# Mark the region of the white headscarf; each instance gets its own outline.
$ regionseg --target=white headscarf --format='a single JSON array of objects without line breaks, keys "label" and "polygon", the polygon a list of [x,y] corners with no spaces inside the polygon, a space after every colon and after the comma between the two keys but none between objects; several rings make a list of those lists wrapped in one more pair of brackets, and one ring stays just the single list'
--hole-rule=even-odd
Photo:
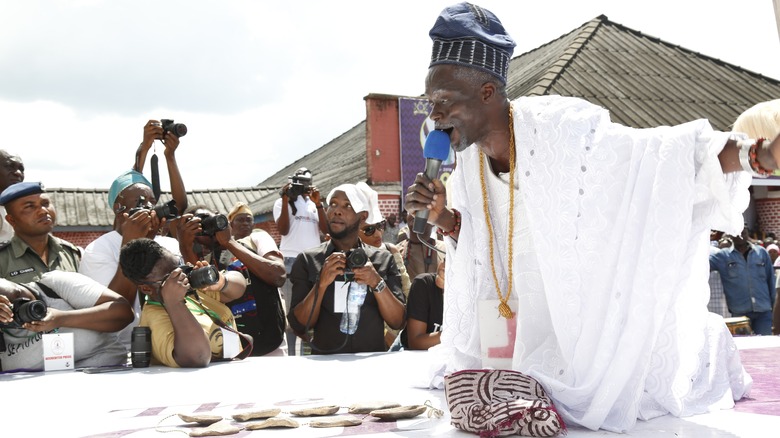
[{"label": "white headscarf", "polygon": [[366,220],[366,224],[375,224],[380,222],[384,219],[378,208],[378,193],[370,187],[363,181],[356,184],[343,184],[338,186],[331,190],[326,199],[326,203],[330,204],[331,199],[336,191],[340,191],[344,192],[350,202],[355,213],[364,211],[368,212],[368,216]]}]

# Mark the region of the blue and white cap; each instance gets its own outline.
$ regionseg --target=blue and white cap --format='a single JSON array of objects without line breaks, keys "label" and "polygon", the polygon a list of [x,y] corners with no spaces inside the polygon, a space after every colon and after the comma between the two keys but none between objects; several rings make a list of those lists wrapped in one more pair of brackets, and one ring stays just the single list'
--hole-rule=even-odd
[{"label": "blue and white cap", "polygon": [[492,74],[506,84],[509,63],[516,43],[506,31],[498,18],[491,12],[474,4],[463,2],[446,8],[441,12],[429,34],[433,41],[433,47],[430,67],[440,64],[455,64],[464,65],[482,70]]}]

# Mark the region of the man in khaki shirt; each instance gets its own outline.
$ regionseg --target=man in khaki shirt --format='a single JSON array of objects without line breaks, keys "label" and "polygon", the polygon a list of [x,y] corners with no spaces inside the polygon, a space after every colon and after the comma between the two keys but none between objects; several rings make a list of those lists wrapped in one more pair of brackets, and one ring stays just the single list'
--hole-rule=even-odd
[{"label": "man in khaki shirt", "polygon": [[77,272],[81,257],[81,249],[71,243],[51,235],[55,222],[56,212],[40,182],[20,182],[7,187],[0,195],[0,205],[5,207],[7,220],[13,228],[15,234],[10,241],[0,244],[0,276],[20,284],[39,280],[43,273],[54,270]]}]

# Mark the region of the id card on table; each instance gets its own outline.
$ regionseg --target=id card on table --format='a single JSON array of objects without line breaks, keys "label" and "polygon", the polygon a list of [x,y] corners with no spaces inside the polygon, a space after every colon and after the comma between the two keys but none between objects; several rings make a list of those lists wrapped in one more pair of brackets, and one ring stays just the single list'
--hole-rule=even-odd
[{"label": "id card on table", "polygon": [[[478,319],[480,336],[482,368],[511,369],[517,328],[516,318],[508,319],[500,316],[498,308],[500,300],[479,300],[478,305]],[[515,310],[517,302],[508,302],[509,306]]]},{"label": "id card on table", "polygon": [[73,333],[48,333],[42,335],[43,348],[44,370],[47,371],[74,369],[74,342]]}]

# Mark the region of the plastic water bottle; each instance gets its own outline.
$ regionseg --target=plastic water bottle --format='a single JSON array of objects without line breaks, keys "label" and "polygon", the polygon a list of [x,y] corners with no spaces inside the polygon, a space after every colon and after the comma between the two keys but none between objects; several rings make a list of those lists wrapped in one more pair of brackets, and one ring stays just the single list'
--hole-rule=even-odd
[{"label": "plastic water bottle", "polygon": [[365,300],[368,290],[366,285],[361,285],[355,282],[349,283],[349,288],[347,300],[347,312],[343,313],[340,325],[340,332],[351,335],[356,332],[359,321],[360,313],[360,309]]}]

